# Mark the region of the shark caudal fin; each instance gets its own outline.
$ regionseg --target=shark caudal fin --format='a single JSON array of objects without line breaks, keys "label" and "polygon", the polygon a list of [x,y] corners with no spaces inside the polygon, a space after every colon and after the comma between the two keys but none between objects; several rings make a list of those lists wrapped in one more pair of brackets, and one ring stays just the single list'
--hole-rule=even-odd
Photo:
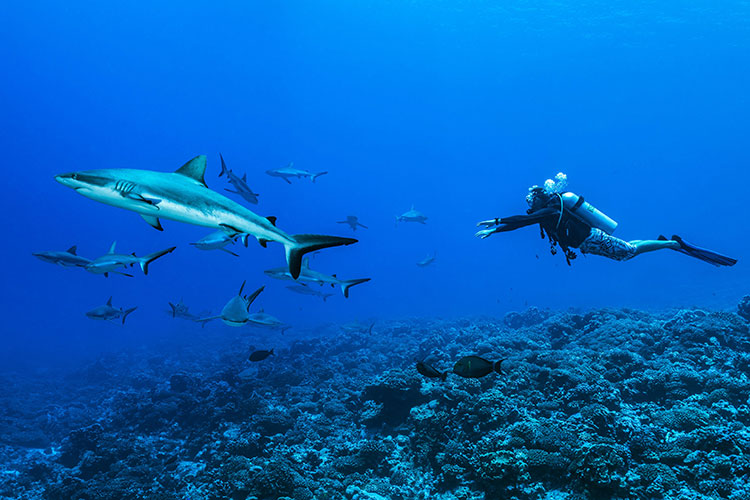
[{"label": "shark caudal fin", "polygon": [[159,258],[175,250],[177,248],[174,246],[169,248],[162,251],[153,253],[148,255],[144,257],[140,260],[140,265],[143,272],[146,276],[148,273],[148,267],[150,263]]},{"label": "shark caudal fin", "polygon": [[221,171],[219,175],[219,177],[226,174],[228,175],[228,171],[229,171],[226,165],[225,161],[220,152],[221,167]]},{"label": "shark caudal fin", "polygon": [[169,302],[168,303],[172,310],[172,317],[175,318],[176,316],[177,309],[175,305],[173,303]]},{"label": "shark caudal fin", "polygon": [[133,308],[125,310],[122,315],[122,323],[124,326],[127,316],[133,312],[137,309],[137,307],[133,307]]},{"label": "shark caudal fin", "polygon": [[372,278],[366,278],[362,279],[355,279],[343,281],[340,283],[342,292],[346,298],[350,297],[349,296],[349,289],[353,286],[370,281]]},{"label": "shark caudal fin", "polygon": [[328,173],[327,171],[323,171],[313,175],[311,177],[312,182],[314,183],[317,178]]},{"label": "shark caudal fin", "polygon": [[289,243],[285,245],[286,257],[291,276],[296,280],[301,272],[302,260],[303,256],[307,253],[326,248],[353,244],[359,240],[349,238],[323,235],[307,234],[299,234],[291,236],[295,243]]}]

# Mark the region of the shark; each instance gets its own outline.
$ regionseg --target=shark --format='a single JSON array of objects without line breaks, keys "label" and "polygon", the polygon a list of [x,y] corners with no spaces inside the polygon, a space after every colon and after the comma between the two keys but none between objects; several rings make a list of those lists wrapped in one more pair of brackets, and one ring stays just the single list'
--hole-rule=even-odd
[{"label": "shark", "polygon": [[225,174],[227,175],[228,181],[235,189],[235,191],[228,189],[224,189],[228,192],[240,195],[244,199],[250,203],[254,204],[258,204],[258,193],[254,193],[247,183],[247,176],[246,172],[241,178],[238,175],[234,174],[232,170],[227,167],[222,155],[220,153],[221,167],[220,177]]},{"label": "shark", "polygon": [[90,319],[99,320],[114,320],[120,318],[124,326],[127,316],[137,309],[137,307],[135,307],[125,310],[121,308],[116,308],[112,306],[112,298],[111,295],[106,304],[95,308],[85,313]]},{"label": "shark", "polygon": [[356,216],[351,215],[347,216],[345,220],[341,221],[337,221],[337,223],[342,224],[347,224],[351,227],[352,231],[356,231],[357,227],[361,227],[367,229],[368,229],[368,227],[360,223],[357,216]]},{"label": "shark", "polygon": [[116,241],[112,244],[107,254],[95,259],[85,266],[86,270],[94,274],[103,274],[106,278],[111,271],[117,273],[131,277],[133,276],[119,271],[117,269],[131,266],[139,264],[144,274],[148,275],[149,264],[155,260],[175,250],[174,246],[161,251],[152,253],[142,257],[137,257],[134,253],[129,255],[115,253]]},{"label": "shark", "polygon": [[426,267],[434,263],[436,259],[436,252],[434,252],[433,255],[425,257],[425,258],[415,264],[418,266],[421,267]]},{"label": "shark", "polygon": [[265,173],[273,177],[279,177],[286,181],[288,184],[292,184],[290,178],[310,178],[313,184],[317,178],[328,173],[327,171],[317,173],[313,173],[306,170],[295,168],[292,161],[285,167],[268,170]]},{"label": "shark", "polygon": [[284,247],[290,275],[295,278],[300,274],[302,257],[307,253],[326,248],[356,243],[357,239],[313,234],[302,234],[290,235],[276,227],[276,217],[261,217],[240,204],[209,188],[205,183],[206,155],[198,155],[173,172],[161,172],[137,169],[102,169],[59,174],[55,178],[58,182],[84,196],[102,203],[136,212],[150,225],[158,230],[163,230],[160,218],[222,230],[233,236],[244,234],[253,235],[264,248],[268,242],[278,242]]},{"label": "shark", "polygon": [[236,327],[246,326],[250,320],[251,315],[249,311],[250,306],[260,293],[264,290],[264,286],[260,287],[251,294],[247,295],[242,295],[246,282],[244,280],[237,295],[231,298],[224,307],[219,315],[194,320],[201,323],[205,326],[206,323],[215,319],[220,319],[229,326]]},{"label": "shark", "polygon": [[332,294],[325,293],[310,287],[304,283],[299,283],[299,284],[287,286],[286,288],[296,293],[300,294],[316,296],[322,298],[325,303],[326,299],[334,295]]},{"label": "shark", "polygon": [[58,265],[64,267],[86,267],[91,261],[90,259],[77,255],[77,246],[75,245],[64,251],[45,251],[32,253],[32,255],[45,262]]},{"label": "shark", "polygon": [[[309,264],[309,259],[305,258],[302,263],[301,272],[297,279],[304,282],[311,282],[321,284],[319,285],[329,284],[333,287],[339,285],[345,297],[349,298],[349,289],[353,286],[370,281],[370,278],[343,280],[339,279],[336,275],[328,275],[310,269]],[[272,278],[282,280],[289,280],[293,279],[285,267],[280,267],[263,271],[266,275]]]},{"label": "shark", "polygon": [[261,308],[260,312],[249,315],[249,325],[274,330],[280,330],[282,334],[292,326],[288,325],[271,315],[266,313]]},{"label": "shark", "polygon": [[396,217],[396,222],[415,222],[423,224],[426,224],[427,217],[423,214],[415,209],[413,204],[410,209],[410,210]]},{"label": "shark", "polygon": [[189,306],[185,305],[182,299],[177,303],[168,302],[171,309],[170,315],[171,314],[173,318],[181,318],[194,321],[198,321],[199,317],[189,312]]},{"label": "shark", "polygon": [[216,231],[202,238],[196,242],[190,243],[190,244],[201,250],[221,250],[234,256],[239,257],[239,255],[225,248],[230,243],[234,244],[237,237],[233,237],[221,230],[220,231]]}]

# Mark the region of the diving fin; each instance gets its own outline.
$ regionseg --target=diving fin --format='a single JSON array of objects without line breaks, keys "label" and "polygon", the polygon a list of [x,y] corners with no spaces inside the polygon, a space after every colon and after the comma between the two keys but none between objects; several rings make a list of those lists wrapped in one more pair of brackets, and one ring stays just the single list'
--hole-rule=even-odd
[{"label": "diving fin", "polygon": [[[736,264],[737,260],[710,250],[693,245],[687,242],[677,235],[673,235],[671,240],[678,242],[681,248],[675,250],[691,257],[693,257],[718,267],[725,266],[732,266]],[[661,240],[666,240],[668,239],[661,234],[658,239]]]}]

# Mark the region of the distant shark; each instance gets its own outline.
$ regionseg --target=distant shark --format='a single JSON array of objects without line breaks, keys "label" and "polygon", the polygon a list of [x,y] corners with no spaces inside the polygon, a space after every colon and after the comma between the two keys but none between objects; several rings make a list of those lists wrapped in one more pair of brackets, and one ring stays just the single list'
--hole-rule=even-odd
[{"label": "distant shark", "polygon": [[242,196],[247,201],[253,204],[258,204],[258,193],[254,193],[251,188],[247,185],[246,172],[241,178],[232,172],[233,171],[227,167],[222,155],[220,153],[221,165],[222,169],[219,175],[219,177],[226,174],[228,178],[228,182],[237,190],[235,191],[224,189],[227,191]]},{"label": "distant shark", "polygon": [[315,289],[310,287],[304,283],[299,283],[299,284],[287,286],[286,288],[296,293],[300,294],[316,296],[322,298],[325,303],[326,299],[334,294],[328,294]]},{"label": "distant shark", "polygon": [[[342,292],[347,299],[349,296],[349,289],[353,286],[370,281],[370,278],[346,280],[342,280],[333,275],[328,275],[309,269],[309,261],[306,257],[302,262],[301,273],[298,277],[300,281],[317,283],[322,285],[325,284],[330,284],[331,286],[340,285]],[[286,268],[281,267],[264,271],[265,274],[271,278],[283,280],[291,280],[292,278]]]},{"label": "distant shark", "polygon": [[291,184],[290,178],[310,178],[313,184],[317,178],[328,173],[327,171],[317,173],[313,173],[306,170],[295,168],[291,162],[285,167],[275,169],[267,170],[266,173],[271,176],[276,177],[280,177],[288,183]]},{"label": "distant shark", "polygon": [[189,320],[196,321],[200,319],[199,317],[189,312],[188,306],[184,304],[182,299],[176,304],[169,302],[168,303],[171,309],[171,314],[173,318],[181,318]]},{"label": "distant shark", "polygon": [[64,251],[47,251],[32,253],[32,255],[45,262],[58,265],[64,267],[84,267],[92,261],[87,258],[76,255],[77,248],[75,245]]},{"label": "distant shark", "polygon": [[265,288],[261,287],[249,295],[242,295],[246,282],[243,282],[237,295],[232,298],[224,307],[220,315],[197,319],[196,321],[202,323],[204,327],[206,323],[215,319],[220,319],[226,324],[230,326],[237,327],[245,326],[250,320],[251,316],[249,312],[250,306],[257,297]]},{"label": "distant shark", "polygon": [[322,235],[305,234],[289,235],[275,226],[276,217],[261,217],[239,204],[208,188],[204,180],[206,157],[200,154],[171,174],[147,170],[125,169],[107,169],[76,172],[57,175],[55,180],[83,195],[99,202],[137,212],[145,221],[158,230],[163,230],[159,218],[163,218],[223,230],[233,236],[246,233],[255,236],[264,248],[270,240],[284,245],[290,275],[295,278],[300,274],[302,255],[316,250],[355,243],[356,239]]},{"label": "distant shark", "polygon": [[148,275],[149,264],[155,260],[175,250],[174,246],[167,249],[149,254],[143,257],[138,257],[134,254],[119,254],[115,253],[116,241],[112,243],[108,253],[95,259],[85,266],[86,270],[94,274],[102,274],[107,278],[110,271],[132,277],[132,275],[120,272],[116,269],[132,266],[135,264],[139,264],[144,274]]},{"label": "distant shark", "polygon": [[426,267],[434,263],[436,259],[436,253],[433,253],[433,255],[427,257],[416,263],[417,266],[422,267]]},{"label": "distant shark", "polygon": [[112,297],[110,297],[106,304],[95,308],[87,312],[86,311],[86,316],[92,319],[99,320],[113,320],[121,318],[123,326],[128,315],[137,309],[137,306],[126,310],[116,308],[112,306]]},{"label": "distant shark", "polygon": [[225,248],[230,243],[234,244],[236,238],[229,235],[223,231],[216,231],[190,244],[201,250],[221,250],[234,256],[239,257],[239,255]]},{"label": "distant shark", "polygon": [[419,211],[415,210],[414,205],[412,205],[410,210],[396,217],[396,222],[415,222],[423,224],[426,224],[427,217]]},{"label": "distant shark", "polygon": [[249,322],[250,326],[254,326],[274,330],[280,330],[282,334],[288,329],[292,327],[282,322],[278,319],[266,313],[261,308],[260,312],[249,315]]},{"label": "distant shark", "polygon": [[355,230],[356,232],[357,227],[361,227],[367,229],[368,229],[368,227],[360,223],[357,216],[356,216],[351,215],[347,216],[345,220],[341,221],[337,221],[337,223],[342,224],[348,224],[354,232]]}]

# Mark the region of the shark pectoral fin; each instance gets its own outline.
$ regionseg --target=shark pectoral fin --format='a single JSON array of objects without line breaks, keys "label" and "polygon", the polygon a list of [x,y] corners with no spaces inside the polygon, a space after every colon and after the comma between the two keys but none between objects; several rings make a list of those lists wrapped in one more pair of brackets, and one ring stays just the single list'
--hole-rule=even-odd
[{"label": "shark pectoral fin", "polygon": [[237,191],[235,191],[228,189],[225,188],[225,191],[235,194],[242,194]]},{"label": "shark pectoral fin", "polygon": [[143,219],[150,225],[156,229],[160,231],[163,231],[163,227],[162,227],[158,218],[154,216],[142,214],[140,214]]},{"label": "shark pectoral fin", "polygon": [[283,177],[283,178],[288,184],[292,184],[292,183],[287,177]]},{"label": "shark pectoral fin", "polygon": [[230,225],[222,223],[218,224],[222,230],[230,237],[235,237],[243,233],[242,232],[242,231]]},{"label": "shark pectoral fin", "polygon": [[231,251],[225,248],[221,248],[220,250],[221,250],[232,255],[236,257],[240,257],[239,256],[238,254]]}]

